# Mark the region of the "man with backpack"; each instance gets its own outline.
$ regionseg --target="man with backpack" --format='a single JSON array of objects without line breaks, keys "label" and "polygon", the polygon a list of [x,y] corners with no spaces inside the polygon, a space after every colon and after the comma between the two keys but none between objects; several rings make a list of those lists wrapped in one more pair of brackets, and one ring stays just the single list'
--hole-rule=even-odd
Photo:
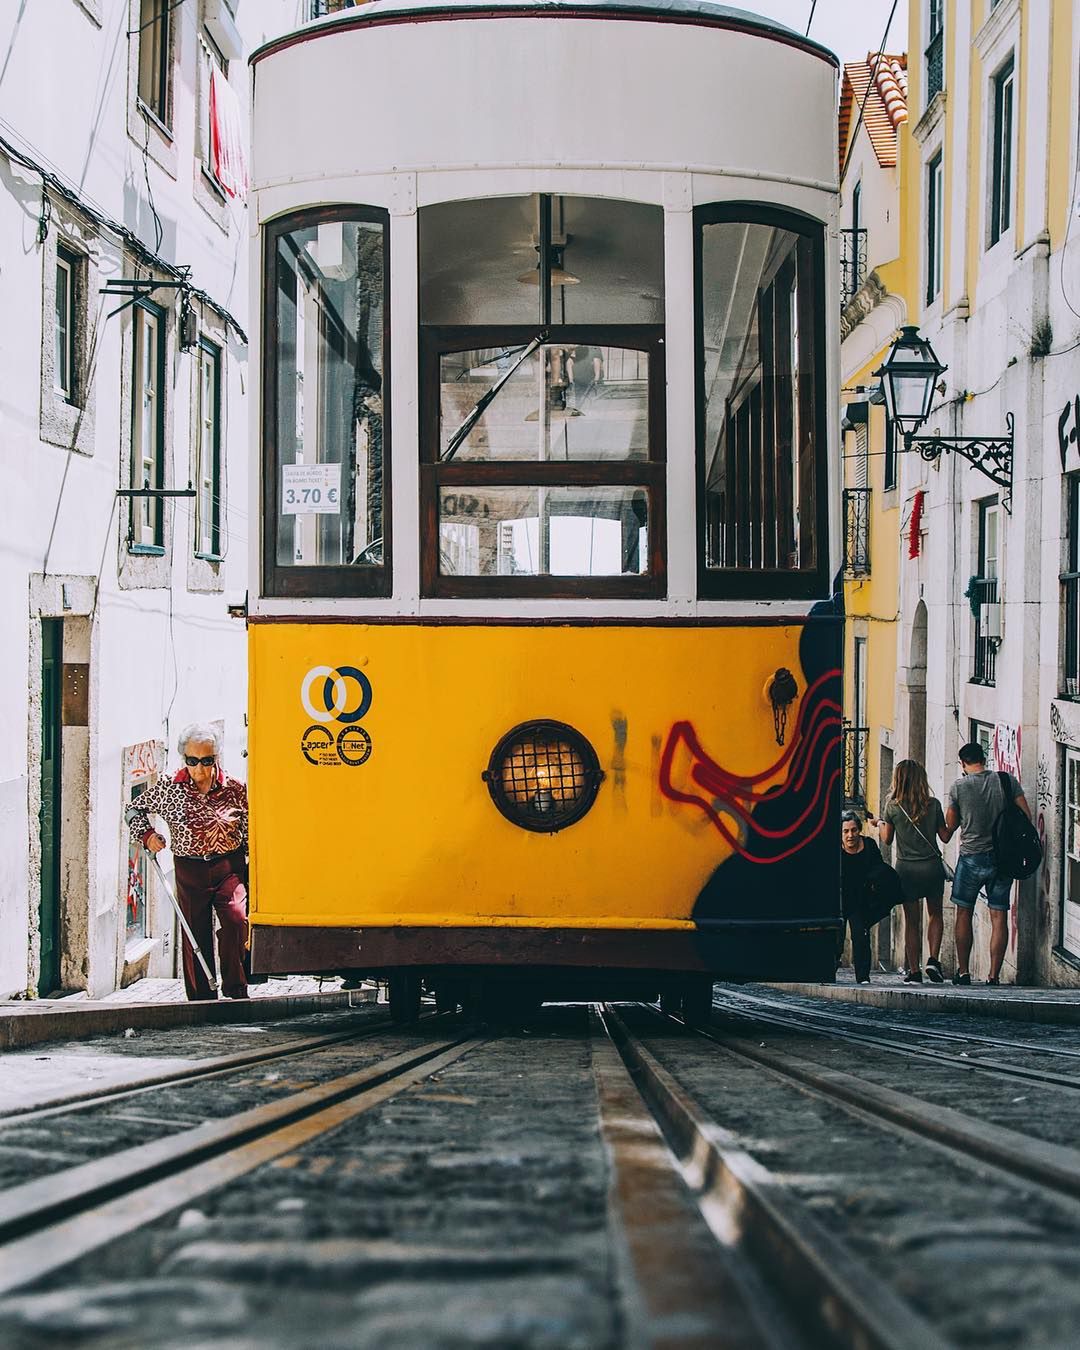
[{"label": "man with backpack", "polygon": [[[967,743],[958,751],[962,774],[949,789],[946,825],[950,837],[960,828],[959,856],[950,898],[956,907],[955,926],[957,968],[952,981],[957,985],[971,985],[969,962],[973,942],[972,917],[979,893],[984,889],[991,918],[990,964],[989,985],[998,985],[1007,945],[1010,896],[1015,878],[1031,874],[1025,870],[1028,858],[1015,859],[1001,823],[1010,822],[1017,809],[1026,817],[1026,828],[1033,833],[1031,814],[1021,783],[1011,774],[987,771],[984,749],[977,743]],[[1020,848],[1021,855],[1028,841],[1025,836]]]}]

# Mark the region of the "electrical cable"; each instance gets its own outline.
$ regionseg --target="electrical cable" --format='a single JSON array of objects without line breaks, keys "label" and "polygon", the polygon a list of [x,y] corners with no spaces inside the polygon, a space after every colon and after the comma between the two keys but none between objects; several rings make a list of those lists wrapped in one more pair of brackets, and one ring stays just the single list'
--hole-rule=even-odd
[{"label": "electrical cable", "polygon": [[871,88],[875,87],[876,74],[882,58],[891,26],[897,7],[898,0],[893,0],[892,5],[880,46],[874,60],[861,103],[856,123],[849,139],[840,175],[840,182],[843,182],[858,132],[863,120],[864,110]]},{"label": "electrical cable", "polygon": [[810,30],[816,10],[817,0],[811,0],[810,12],[805,32],[805,36],[809,36]]},{"label": "electrical cable", "polygon": [[[190,268],[168,262],[151,249],[128,227],[114,220],[103,210],[95,206],[81,193],[69,185],[54,171],[48,168],[33,156],[19,149],[4,136],[0,134],[0,150],[10,161],[36,174],[41,179],[43,199],[51,191],[124,245],[137,261],[154,271],[163,273],[176,281],[186,281],[190,275]],[[242,345],[248,345],[247,334],[232,314],[206,291],[194,286],[186,286],[188,294],[208,307],[231,328]],[[48,219],[52,209],[42,206],[42,219]]]}]

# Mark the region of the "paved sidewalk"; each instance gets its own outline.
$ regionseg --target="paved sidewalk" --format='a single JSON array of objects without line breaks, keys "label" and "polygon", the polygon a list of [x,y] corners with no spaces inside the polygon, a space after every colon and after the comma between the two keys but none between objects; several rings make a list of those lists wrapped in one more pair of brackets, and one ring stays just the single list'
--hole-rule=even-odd
[{"label": "paved sidewalk", "polygon": [[954,986],[949,979],[943,984],[904,985],[902,975],[872,973],[870,985],[856,986],[852,971],[844,969],[839,972],[835,983],[770,983],[769,987],[804,996],[830,1001],[848,1002],[900,1011],[936,1013],[946,1012],[1045,1023],[1080,1023],[1080,988],[1038,988],[1014,985],[987,986],[985,982],[963,987]]}]

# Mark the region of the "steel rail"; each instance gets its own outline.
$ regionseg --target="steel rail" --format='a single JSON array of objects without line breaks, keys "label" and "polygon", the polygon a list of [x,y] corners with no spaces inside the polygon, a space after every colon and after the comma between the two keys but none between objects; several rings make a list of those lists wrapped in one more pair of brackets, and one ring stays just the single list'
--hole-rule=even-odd
[{"label": "steel rail", "polygon": [[196,1081],[232,1072],[238,1069],[300,1054],[350,1040],[362,1039],[374,1033],[393,1029],[394,1025],[386,1018],[365,1026],[291,1042],[279,1042],[261,1049],[185,1062],[183,1067],[54,1098],[42,1103],[0,1112],[0,1131],[10,1126],[21,1126],[36,1120],[87,1109],[164,1086],[182,1082]]},{"label": "steel rail", "polygon": [[[1015,1180],[1019,1176],[1047,1187],[1055,1194],[1080,1199],[1080,1150],[1033,1138],[1013,1129],[966,1116],[951,1108],[930,1103],[849,1073],[831,1069],[786,1052],[777,1051],[753,1041],[698,1028],[694,1034],[712,1042],[733,1055],[761,1065],[832,1100],[841,1102],[868,1117],[887,1121],[961,1154],[968,1161],[972,1156],[995,1166]],[[643,1004],[657,1017],[682,1027],[683,1023]]]},{"label": "steel rail", "polygon": [[0,1295],[31,1281],[211,1190],[335,1126],[448,1065],[482,1041],[467,1034],[455,1039],[442,1038],[286,1098],[0,1191],[0,1241],[6,1242],[0,1267]]},{"label": "steel rail", "polygon": [[958,1041],[1070,1058],[1080,1059],[1080,1049],[1042,1045],[1036,1042],[1016,1040],[957,1031],[946,1031],[936,1028],[913,1027],[880,1019],[864,1020],[851,1014],[835,1013],[821,1009],[797,1008],[785,1001],[760,994],[724,988],[723,997],[750,1001],[811,1018],[836,1021],[847,1025],[872,1028],[879,1027],[895,1031],[912,1032],[920,1036],[934,1039]]},{"label": "steel rail", "polygon": [[677,1167],[658,1124],[644,1102],[613,1037],[609,1010],[589,1009],[590,1048],[599,1109],[600,1132],[609,1164],[607,1219],[620,1312],[619,1343],[626,1350],[650,1350],[676,1346],[707,1346],[714,1350],[778,1350],[786,1339],[768,1334],[746,1280],[741,1280],[729,1255],[721,1251]]},{"label": "steel rail", "polygon": [[[1053,1073],[989,1058],[971,1059],[870,1034],[866,1031],[827,1027],[814,1028],[815,1032],[829,1038],[864,1044],[913,1057],[938,1061],[952,1068],[960,1068],[1080,1091],[1080,1077]],[[714,1001],[714,1010],[727,1017],[764,1023],[805,1033],[807,1027],[798,1021],[794,1013],[788,1014],[730,1007]]]},{"label": "steel rail", "polygon": [[735,1250],[751,1264],[798,1319],[798,1325],[812,1343],[855,1350],[945,1350],[949,1343],[914,1309],[881,1283],[875,1273],[847,1247],[835,1239],[785,1184],[745,1151],[734,1135],[706,1117],[694,1101],[628,1028],[611,1005],[604,1005],[603,1022],[637,1088],[667,1138],[683,1178],[713,1234],[723,1248]]}]

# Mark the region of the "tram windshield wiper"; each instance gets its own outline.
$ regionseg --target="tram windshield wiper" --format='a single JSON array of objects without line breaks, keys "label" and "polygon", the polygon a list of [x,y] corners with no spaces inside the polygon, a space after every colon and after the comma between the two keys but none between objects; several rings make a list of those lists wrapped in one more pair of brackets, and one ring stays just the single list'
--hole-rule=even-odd
[{"label": "tram windshield wiper", "polygon": [[446,462],[452,459],[477,422],[497,395],[517,370],[541,345],[546,340],[547,332],[541,332],[524,347],[517,358],[499,377],[480,398],[453,434],[446,448],[440,456],[440,462]]}]

